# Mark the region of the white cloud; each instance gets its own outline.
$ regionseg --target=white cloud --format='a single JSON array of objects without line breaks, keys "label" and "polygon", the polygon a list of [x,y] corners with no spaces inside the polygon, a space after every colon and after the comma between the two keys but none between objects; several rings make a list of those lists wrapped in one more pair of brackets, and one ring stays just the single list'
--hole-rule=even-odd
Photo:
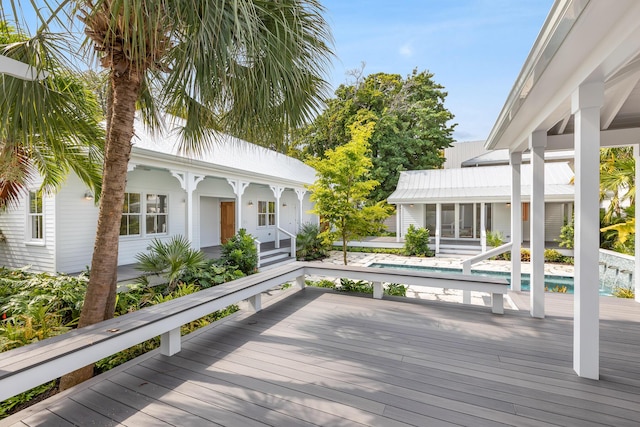
[{"label": "white cloud", "polygon": [[413,50],[412,46],[408,43],[400,47],[399,51],[400,55],[404,56],[405,57],[409,57],[413,56]]}]

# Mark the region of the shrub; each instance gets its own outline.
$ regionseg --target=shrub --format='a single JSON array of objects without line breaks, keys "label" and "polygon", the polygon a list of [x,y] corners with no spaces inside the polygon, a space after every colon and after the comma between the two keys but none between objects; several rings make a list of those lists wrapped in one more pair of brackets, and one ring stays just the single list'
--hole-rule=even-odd
[{"label": "shrub", "polygon": [[222,245],[222,252],[221,261],[223,265],[230,266],[235,266],[247,276],[256,272],[258,263],[258,255],[253,236],[247,233],[245,229],[240,229],[237,234]]},{"label": "shrub", "polygon": [[149,252],[136,255],[136,259],[139,264],[137,268],[147,273],[151,273],[165,276],[168,284],[167,292],[171,292],[178,284],[182,276],[203,266],[205,261],[204,255],[201,251],[193,249],[189,241],[184,236],[173,236],[168,242],[164,242],[158,239],[154,239],[149,248]]},{"label": "shrub", "polygon": [[234,280],[246,276],[236,265],[220,265],[214,260],[208,260],[204,262],[203,266],[193,271],[188,271],[180,278],[181,283],[196,284],[199,288],[204,289]]},{"label": "shrub", "polygon": [[530,250],[526,249],[521,249],[521,261],[524,262],[530,262],[531,260],[531,255]]},{"label": "shrub", "polygon": [[497,231],[493,232],[487,229],[486,234],[486,245],[493,248],[498,247],[504,244],[504,237],[500,231]]},{"label": "shrub", "polygon": [[407,286],[401,284],[393,283],[389,283],[384,289],[384,293],[385,295],[396,296],[400,296],[404,297],[406,296]]},{"label": "shrub", "polygon": [[559,252],[557,250],[551,249],[545,249],[544,254],[544,258],[545,262],[549,262],[556,263],[562,262],[564,260],[564,256]]},{"label": "shrub", "polygon": [[432,254],[428,247],[429,239],[429,230],[425,228],[416,228],[412,223],[408,229],[405,237],[404,254],[411,256],[413,255],[418,256],[431,256]]},{"label": "shrub", "polygon": [[340,278],[340,286],[335,289],[344,292],[373,293],[373,285],[369,282],[360,280],[356,281],[350,279],[344,278]]},{"label": "shrub", "polygon": [[324,288],[335,289],[335,283],[332,281],[327,279],[323,279],[318,281],[306,280],[305,283],[307,286],[311,286]]},{"label": "shrub", "polygon": [[556,241],[558,241],[560,247],[564,247],[568,249],[574,248],[574,218],[572,218],[571,223],[567,222],[561,229],[559,237]]},{"label": "shrub", "polygon": [[615,297],[622,298],[626,298],[631,299],[635,298],[635,294],[634,290],[628,287],[617,287],[613,289],[612,293]]},{"label": "shrub", "polygon": [[324,258],[327,256],[327,247],[324,243],[322,238],[319,237],[320,231],[318,224],[306,223],[302,225],[301,229],[296,238],[297,250],[296,255],[299,260],[304,260],[306,261]]}]

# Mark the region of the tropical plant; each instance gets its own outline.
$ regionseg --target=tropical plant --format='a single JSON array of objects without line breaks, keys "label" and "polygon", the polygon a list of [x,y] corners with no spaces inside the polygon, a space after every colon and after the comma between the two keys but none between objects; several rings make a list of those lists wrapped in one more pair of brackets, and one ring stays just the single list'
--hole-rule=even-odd
[{"label": "tropical plant", "polygon": [[204,289],[237,279],[246,276],[243,272],[234,265],[219,265],[217,260],[208,260],[204,262],[203,266],[194,270],[190,270],[181,276],[180,281],[184,283],[197,285],[200,289]]},{"label": "tropical plant", "polygon": [[337,240],[342,240],[343,262],[347,266],[347,241],[376,233],[386,228],[382,222],[393,209],[382,201],[373,205],[366,205],[368,195],[379,183],[368,178],[372,162],[366,154],[369,150],[369,142],[374,122],[360,124],[356,123],[351,128],[352,139],[349,143],[339,146],[334,150],[327,150],[325,159],[310,159],[307,163],[317,171],[317,180],[308,187],[311,192],[310,198],[315,204],[312,211],[328,223],[328,228],[320,234],[325,244],[330,245]]},{"label": "tropical plant", "polygon": [[245,229],[240,229],[236,235],[235,235],[222,245],[221,264],[228,266],[235,266],[239,270],[246,275],[254,274],[257,270],[258,260],[258,255],[253,236],[247,233]]},{"label": "tropical plant", "polygon": [[138,263],[137,268],[147,273],[157,274],[165,276],[168,284],[167,292],[172,292],[176,287],[182,276],[189,272],[192,272],[204,266],[205,260],[203,252],[191,248],[190,242],[184,236],[174,236],[166,242],[155,238],[150,245],[148,253],[141,253],[136,255],[136,259]]},{"label": "tropical plant", "polygon": [[327,256],[328,252],[327,247],[320,235],[320,229],[317,224],[309,223],[304,223],[296,237],[296,241],[297,251],[296,255],[299,260],[314,260],[324,258]]},{"label": "tropical plant", "polygon": [[360,280],[357,281],[345,278],[340,278],[340,285],[335,288],[339,291],[344,292],[369,293],[373,294],[373,286],[371,282]]},{"label": "tropical plant", "polygon": [[554,249],[545,249],[544,252],[544,258],[545,262],[557,263],[563,261],[565,257],[558,251]]},{"label": "tropical plant", "polygon": [[429,240],[429,230],[425,228],[416,228],[412,223],[409,227],[405,236],[404,255],[431,256],[432,254],[428,246]]},{"label": "tropical plant", "polygon": [[[136,108],[141,109],[139,117],[153,129],[160,129],[165,112],[182,117],[180,149],[184,152],[195,152],[208,148],[215,140],[214,129],[253,141],[268,144],[281,140],[288,129],[296,127],[312,117],[320,105],[320,96],[328,86],[323,77],[330,54],[330,33],[323,16],[323,9],[317,0],[286,0],[276,1],[244,0],[159,2],[144,0],[126,2],[65,0],[61,2],[32,2],[40,27],[24,45],[27,59],[35,58],[35,52],[42,51],[56,58],[76,57],[78,52],[90,55],[87,59],[94,60],[107,70],[108,76],[105,153],[98,223],[89,283],[79,326],[89,325],[113,317],[116,297],[116,274],[120,225]],[[32,93],[23,93],[22,86],[16,84],[3,87],[3,101],[0,105],[0,119],[24,109],[27,101],[34,99]],[[91,376],[91,366],[64,377],[60,388],[65,389]],[[27,124],[44,124],[42,117],[31,114],[20,118]],[[86,49],[78,49],[79,43],[69,38],[84,32]],[[28,6],[11,0],[13,13],[21,12]],[[65,43],[72,49],[54,51]],[[55,68],[47,68],[53,77],[58,73]],[[55,24],[56,38],[52,37],[51,24]],[[16,22],[24,22],[23,17],[14,15]],[[42,62],[26,61],[39,66]],[[0,130],[8,129],[3,122]]]},{"label": "tropical plant", "polygon": [[495,232],[488,230],[486,232],[486,245],[490,247],[498,247],[504,244],[504,238],[503,234],[499,231],[495,231]]},{"label": "tropical plant", "polygon": [[621,298],[634,299],[635,297],[635,293],[633,289],[628,287],[617,287],[613,289],[612,294],[616,297]]},{"label": "tropical plant", "polygon": [[564,224],[561,229],[558,241],[560,247],[564,247],[568,249],[573,249],[574,245],[574,235],[575,219],[572,215],[571,221]]},{"label": "tropical plant", "polygon": [[0,15],[0,54],[29,64],[44,67],[52,77],[28,82],[5,74],[0,80],[0,88],[3,95],[0,101],[0,210],[16,204],[20,198],[27,190],[28,183],[42,181],[40,188],[46,192],[55,191],[63,182],[72,169],[95,195],[99,197],[101,182],[102,150],[105,134],[100,124],[101,112],[95,97],[85,84],[82,76],[74,73],[62,63],[60,56],[45,49],[50,36],[31,40],[24,34],[7,24]]}]

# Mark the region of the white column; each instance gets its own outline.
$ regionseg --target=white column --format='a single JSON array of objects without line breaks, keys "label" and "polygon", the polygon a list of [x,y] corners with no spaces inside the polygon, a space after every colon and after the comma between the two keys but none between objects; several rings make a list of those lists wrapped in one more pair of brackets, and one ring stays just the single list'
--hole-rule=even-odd
[{"label": "white column", "polygon": [[299,214],[297,231],[299,232],[302,226],[303,222],[303,202],[306,191],[305,189],[293,189],[296,193],[298,200]]},{"label": "white column", "polygon": [[185,227],[186,237],[193,247],[194,237],[194,224],[193,193],[197,187],[198,184],[204,179],[204,175],[197,175],[190,172],[170,171],[170,172],[180,183],[181,187],[186,193],[186,202]]},{"label": "white column", "polygon": [[522,224],[521,176],[521,172],[522,152],[510,152],[510,160],[512,176],[511,191],[511,240],[512,244],[511,257],[511,290],[516,291],[521,291],[521,260]]},{"label": "white column", "polygon": [[396,206],[396,242],[401,242],[401,206],[403,206],[399,204],[397,205]]},{"label": "white column", "polygon": [[440,251],[440,245],[441,223],[441,203],[437,203],[436,206],[436,220],[435,241],[435,251],[437,255]]},{"label": "white column", "polygon": [[242,227],[241,225],[242,215],[242,196],[247,187],[251,184],[250,183],[238,180],[227,179],[227,181],[231,186],[236,196],[236,207],[235,212],[236,216],[235,225],[235,230],[236,234]]},{"label": "white column", "polygon": [[275,234],[275,248],[280,248],[280,231],[279,233],[280,225],[280,200],[283,190],[284,192],[284,187],[274,186],[269,186],[274,195],[276,200],[275,207],[276,225]]},{"label": "white column", "polygon": [[545,317],[544,306],[544,260],[545,238],[544,232],[545,214],[544,173],[544,152],[547,141],[546,131],[535,131],[530,135],[529,142],[529,146],[531,153],[531,168],[532,176],[531,180],[532,184],[531,195],[531,210],[530,215],[531,221],[530,238],[531,266],[530,289],[530,313],[532,317],[541,318]]},{"label": "white column", "polygon": [[[635,266],[633,274],[633,284],[635,292],[635,301],[640,303],[640,238],[636,237],[635,254]],[[635,172],[636,174],[635,178],[636,186],[640,181],[640,145],[634,145],[634,157],[636,164]],[[635,208],[636,212],[640,212],[640,197],[636,196],[635,201]],[[636,236],[638,236],[640,233],[636,233]]]},{"label": "white column", "polygon": [[579,376],[599,380],[599,210],[600,108],[603,102],[604,85],[601,81],[582,85],[572,95],[572,110],[575,125],[575,238],[574,319],[573,368]]},{"label": "white column", "polygon": [[486,206],[485,202],[481,202],[480,228],[481,249],[482,253],[487,251],[486,238]]}]

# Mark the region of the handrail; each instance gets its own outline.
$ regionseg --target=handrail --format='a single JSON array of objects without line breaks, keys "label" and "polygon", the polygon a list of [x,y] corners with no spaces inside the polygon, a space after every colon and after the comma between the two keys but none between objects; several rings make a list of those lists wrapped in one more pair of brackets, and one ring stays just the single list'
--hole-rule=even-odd
[{"label": "handrail", "polygon": [[509,242],[494,248],[490,250],[474,256],[467,259],[462,263],[463,269],[463,274],[471,274],[471,266],[476,263],[487,259],[501,254],[511,250],[512,246],[512,242]]},{"label": "handrail", "polygon": [[254,244],[256,248],[257,258],[257,263],[256,268],[260,269],[260,262],[261,246],[261,242],[256,238],[254,238]]},{"label": "handrail", "polygon": [[291,242],[290,255],[292,258],[296,258],[296,235],[293,234],[285,230],[280,227],[277,227],[277,230],[282,232],[286,235],[290,237]]},{"label": "handrail", "polygon": [[[293,262],[282,266],[248,276],[169,301],[75,330],[31,344],[4,352],[0,361],[0,401],[52,380],[76,369],[80,366],[85,366],[156,336],[161,335],[160,354],[170,356],[179,352],[181,348],[180,326],[220,309],[247,299],[255,311],[261,310],[261,293],[281,284],[293,281],[301,288],[305,288],[305,275],[319,275],[372,281],[379,291],[375,298],[380,298],[382,282],[458,289],[506,294],[508,282],[504,279],[481,277],[467,277],[457,274],[408,271],[396,269],[333,265],[320,263]],[[494,304],[493,312],[502,314]],[[501,300],[496,300],[499,310]]]}]

